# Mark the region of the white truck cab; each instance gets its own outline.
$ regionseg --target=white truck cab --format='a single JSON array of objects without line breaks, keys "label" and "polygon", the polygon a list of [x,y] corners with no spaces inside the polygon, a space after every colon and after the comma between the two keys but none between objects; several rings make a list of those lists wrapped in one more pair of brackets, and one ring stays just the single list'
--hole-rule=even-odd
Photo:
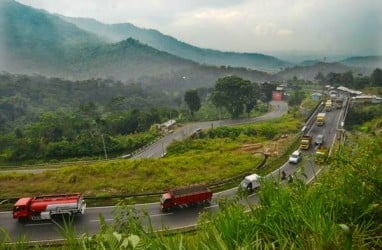
[{"label": "white truck cab", "polygon": [[256,189],[260,188],[260,182],[261,176],[260,176],[256,174],[252,174],[247,176],[241,181],[240,186],[241,189],[246,190],[252,191]]}]

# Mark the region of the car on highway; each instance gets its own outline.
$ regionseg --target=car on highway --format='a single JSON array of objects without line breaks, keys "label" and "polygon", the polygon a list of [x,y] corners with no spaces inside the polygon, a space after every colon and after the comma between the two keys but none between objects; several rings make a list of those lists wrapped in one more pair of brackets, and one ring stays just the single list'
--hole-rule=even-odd
[{"label": "car on highway", "polygon": [[295,151],[291,154],[289,158],[289,162],[292,163],[297,164],[302,158],[301,152],[298,150]]},{"label": "car on highway", "polygon": [[324,135],[322,134],[318,134],[315,139],[315,141],[314,141],[316,145],[322,145],[324,142]]}]

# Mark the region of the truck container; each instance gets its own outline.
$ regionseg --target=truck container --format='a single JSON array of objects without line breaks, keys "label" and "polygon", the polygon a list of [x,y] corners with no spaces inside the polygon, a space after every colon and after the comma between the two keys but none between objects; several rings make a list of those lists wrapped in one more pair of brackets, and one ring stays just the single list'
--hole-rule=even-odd
[{"label": "truck container", "polygon": [[260,188],[260,181],[261,177],[259,175],[255,174],[250,174],[252,175],[245,176],[243,180],[242,180],[240,184],[240,188],[243,190],[247,190],[252,192],[253,191]]},{"label": "truck container", "polygon": [[309,150],[310,147],[312,142],[312,136],[307,135],[303,135],[305,136],[302,136],[300,145],[300,149],[307,150]]},{"label": "truck container", "polygon": [[335,105],[336,109],[341,109],[343,105],[343,98],[339,97],[335,100]]},{"label": "truck container", "polygon": [[326,101],[325,104],[325,110],[328,112],[332,110],[332,102],[330,99]]},{"label": "truck container", "polygon": [[212,192],[207,186],[203,185],[194,185],[192,186],[184,187],[170,190],[162,195],[160,202],[161,207],[162,211],[168,211],[178,207],[194,205],[202,203],[210,203],[212,196]]},{"label": "truck container", "polygon": [[82,195],[78,193],[71,194],[49,195],[42,196],[32,197],[27,197],[21,198],[14,204],[13,209],[13,218],[17,219],[21,222],[29,221],[46,220],[52,219],[54,217],[70,216],[77,214],[84,214],[86,206],[85,202]]},{"label": "truck container", "polygon": [[327,160],[328,156],[328,151],[329,151],[327,147],[320,145],[316,150],[315,158],[315,162],[318,164],[322,164]]},{"label": "truck container", "polygon": [[326,113],[318,113],[316,118],[316,122],[317,126],[323,126],[325,123]]}]

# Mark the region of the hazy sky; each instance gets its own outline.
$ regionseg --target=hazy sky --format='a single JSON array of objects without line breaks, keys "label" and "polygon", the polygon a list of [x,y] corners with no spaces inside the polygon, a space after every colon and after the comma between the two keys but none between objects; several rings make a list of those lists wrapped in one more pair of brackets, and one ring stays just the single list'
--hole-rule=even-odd
[{"label": "hazy sky", "polygon": [[152,28],[183,41],[202,48],[210,48],[228,51],[251,52],[288,51],[290,50],[321,51],[327,53],[346,53],[355,55],[376,54],[382,55],[382,0],[141,0],[137,1],[123,0],[16,0],[22,3],[51,12],[74,17],[90,17],[105,23],[119,23],[128,22],[142,28]]}]

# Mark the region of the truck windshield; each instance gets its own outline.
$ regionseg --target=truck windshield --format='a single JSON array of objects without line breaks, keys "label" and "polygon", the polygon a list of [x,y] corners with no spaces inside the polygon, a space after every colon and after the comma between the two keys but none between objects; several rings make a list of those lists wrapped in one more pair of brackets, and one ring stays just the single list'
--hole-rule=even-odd
[{"label": "truck windshield", "polygon": [[169,199],[166,199],[163,195],[160,199],[160,203],[163,204],[169,201]]},{"label": "truck windshield", "polygon": [[15,212],[19,211],[24,210],[24,206],[16,206],[14,207],[13,208],[14,213]]}]

